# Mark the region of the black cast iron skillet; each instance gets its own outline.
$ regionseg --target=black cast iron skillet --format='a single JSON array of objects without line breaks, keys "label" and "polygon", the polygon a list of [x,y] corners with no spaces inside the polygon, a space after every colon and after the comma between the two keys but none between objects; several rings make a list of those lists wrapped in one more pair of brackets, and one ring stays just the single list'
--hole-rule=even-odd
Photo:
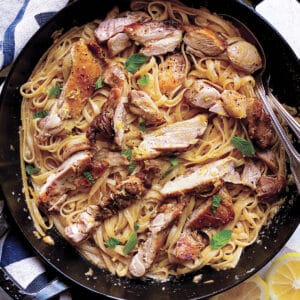
[{"label": "black cast iron skillet", "polygon": [[[219,272],[206,267],[198,272],[203,274],[203,280],[197,284],[192,282],[193,275],[189,275],[177,280],[161,283],[146,281],[119,279],[104,270],[98,268],[88,262],[53,229],[49,234],[55,239],[55,246],[50,246],[35,238],[33,234],[34,227],[28,216],[22,190],[22,186],[19,165],[19,142],[20,110],[21,98],[19,92],[20,85],[26,81],[41,56],[52,43],[50,36],[56,30],[63,28],[65,31],[76,25],[80,25],[97,18],[103,18],[114,5],[118,5],[123,9],[128,8],[129,1],[123,0],[115,1],[79,0],[60,12],[35,34],[19,56],[14,65],[7,79],[1,96],[0,133],[1,185],[10,211],[17,225],[31,245],[41,258],[65,277],[80,286],[91,291],[95,294],[100,294],[115,298],[136,299],[181,299],[204,298],[225,290],[244,280],[264,266],[284,245],[299,224],[300,216],[300,200],[294,188],[287,193],[287,201],[270,225],[264,229],[259,238],[260,242],[245,249],[236,268]],[[280,35],[261,17],[255,12],[254,8],[240,1],[228,0],[196,0],[194,1],[183,1],[188,5],[196,7],[205,6],[214,12],[232,15],[244,22],[255,34],[260,41],[266,52],[269,70],[271,74],[271,85],[278,97],[290,105],[297,107],[300,103],[300,87],[299,62],[291,49]],[[94,271],[94,276],[88,280],[84,273],[91,267]],[[21,201],[16,201],[19,196]],[[210,279],[210,283],[204,283]]]}]

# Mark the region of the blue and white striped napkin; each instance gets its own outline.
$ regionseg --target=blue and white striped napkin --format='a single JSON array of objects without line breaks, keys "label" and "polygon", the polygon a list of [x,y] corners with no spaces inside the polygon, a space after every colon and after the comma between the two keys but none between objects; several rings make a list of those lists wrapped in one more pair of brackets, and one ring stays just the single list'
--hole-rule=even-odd
[{"label": "blue and white striped napkin", "polygon": [[[0,70],[12,63],[18,55],[26,43],[35,32],[57,12],[68,4],[69,0],[49,0],[45,1],[37,0],[0,0]],[[0,266],[18,286],[26,292],[31,293],[37,292],[43,288],[54,279],[46,270],[45,266],[35,255],[32,251],[25,246],[17,235],[13,231],[9,231],[0,238]],[[60,299],[71,299],[70,293],[65,293]],[[0,201],[0,216],[3,208],[3,201]]]}]

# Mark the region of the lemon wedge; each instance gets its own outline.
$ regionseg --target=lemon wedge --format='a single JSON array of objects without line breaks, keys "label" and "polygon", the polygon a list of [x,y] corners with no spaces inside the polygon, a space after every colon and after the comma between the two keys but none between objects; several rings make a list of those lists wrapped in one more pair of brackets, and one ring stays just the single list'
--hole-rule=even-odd
[{"label": "lemon wedge", "polygon": [[264,280],[258,275],[255,275],[231,289],[225,292],[210,298],[210,300],[250,300],[248,299],[255,300],[269,300],[269,294],[268,287]]},{"label": "lemon wedge", "polygon": [[269,287],[270,292],[270,296],[272,300],[300,300],[300,253],[295,252],[291,252],[283,255],[279,257],[273,262],[266,275],[266,280]]}]

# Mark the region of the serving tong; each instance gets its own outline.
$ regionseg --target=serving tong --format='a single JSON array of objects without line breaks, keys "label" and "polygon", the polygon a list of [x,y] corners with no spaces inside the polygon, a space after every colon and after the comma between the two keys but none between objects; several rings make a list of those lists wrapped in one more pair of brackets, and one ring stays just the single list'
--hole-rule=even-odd
[{"label": "serving tong", "polygon": [[266,56],[262,46],[254,34],[246,25],[236,18],[226,14],[221,15],[239,29],[245,39],[258,47],[262,60],[262,68],[254,75],[256,83],[254,89],[255,93],[262,102],[265,110],[270,115],[273,126],[281,141],[289,158],[291,171],[299,194],[300,194],[300,155],[291,142],[287,135],[286,131],[284,130],[275,114],[274,109],[275,109],[281,117],[295,134],[300,141],[300,125],[274,96],[269,86],[269,82],[270,76],[267,72],[266,66],[267,66]]}]

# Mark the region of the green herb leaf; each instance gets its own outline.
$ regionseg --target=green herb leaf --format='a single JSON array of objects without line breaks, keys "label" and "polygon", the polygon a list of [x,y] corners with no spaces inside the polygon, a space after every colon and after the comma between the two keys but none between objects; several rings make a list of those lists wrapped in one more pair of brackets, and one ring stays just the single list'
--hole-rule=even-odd
[{"label": "green herb leaf", "polygon": [[134,230],[137,231],[139,230],[139,225],[136,223],[134,223]]},{"label": "green herb leaf", "polygon": [[48,115],[48,111],[46,110],[42,111],[41,111],[33,114],[33,117],[34,119],[39,118],[43,118]]},{"label": "green herb leaf", "polygon": [[255,150],[251,142],[248,141],[243,138],[237,136],[233,136],[231,140],[231,144],[236,148],[245,156],[249,157],[253,157],[255,153]]},{"label": "green herb leaf", "polygon": [[210,240],[210,245],[213,250],[217,250],[221,248],[225,245],[227,244],[230,239],[232,234],[232,230],[225,229],[217,233],[213,236],[212,237],[211,242]]},{"label": "green herb leaf", "polygon": [[114,248],[121,243],[120,242],[118,239],[117,239],[113,237],[110,237],[106,243],[106,246],[109,248]]},{"label": "green herb leaf", "polygon": [[215,214],[222,200],[221,196],[219,195],[213,195],[212,210],[213,214]]},{"label": "green herb leaf", "polygon": [[173,157],[169,157],[170,164],[171,164],[168,168],[164,173],[162,177],[163,178],[164,178],[170,174],[173,170],[179,163],[179,159],[175,156],[171,156]]},{"label": "green herb leaf", "polygon": [[137,233],[135,232],[133,233],[131,233],[128,240],[123,249],[123,253],[127,254],[132,250],[133,250],[136,245],[138,240],[137,237]]},{"label": "green herb leaf", "polygon": [[85,171],[84,173],[83,171],[83,175],[88,181],[89,179],[90,183],[95,184],[96,181],[95,180],[93,176],[89,171]]},{"label": "green herb leaf", "polygon": [[147,75],[142,76],[138,81],[137,79],[137,84],[141,86],[145,86],[149,84],[149,79],[150,81],[149,75],[145,74]]},{"label": "green herb leaf", "polygon": [[125,156],[129,162],[132,158],[132,153],[131,149],[123,149],[121,152],[121,154]]},{"label": "green herb leaf", "polygon": [[131,73],[135,73],[148,59],[148,57],[142,54],[134,54],[130,56],[126,59],[125,66],[126,70],[130,72]]},{"label": "green herb leaf", "polygon": [[139,118],[139,122],[140,130],[143,132],[147,131],[146,130],[146,124],[144,119],[143,118]]},{"label": "green herb leaf", "polygon": [[103,78],[99,77],[96,82],[95,84],[95,88],[96,90],[101,88],[103,85],[102,79]]},{"label": "green herb leaf", "polygon": [[56,97],[61,93],[62,87],[61,85],[57,83],[56,85],[48,89],[49,98],[50,97]]},{"label": "green herb leaf", "polygon": [[131,162],[128,167],[128,170],[130,174],[133,173],[136,168],[136,166],[134,162]]},{"label": "green herb leaf", "polygon": [[169,158],[171,165],[175,167],[176,166],[179,164],[179,159],[175,156]]},{"label": "green herb leaf", "polygon": [[26,165],[25,169],[27,174],[29,175],[36,174],[40,172],[40,168],[36,167],[35,167],[32,165]]}]

